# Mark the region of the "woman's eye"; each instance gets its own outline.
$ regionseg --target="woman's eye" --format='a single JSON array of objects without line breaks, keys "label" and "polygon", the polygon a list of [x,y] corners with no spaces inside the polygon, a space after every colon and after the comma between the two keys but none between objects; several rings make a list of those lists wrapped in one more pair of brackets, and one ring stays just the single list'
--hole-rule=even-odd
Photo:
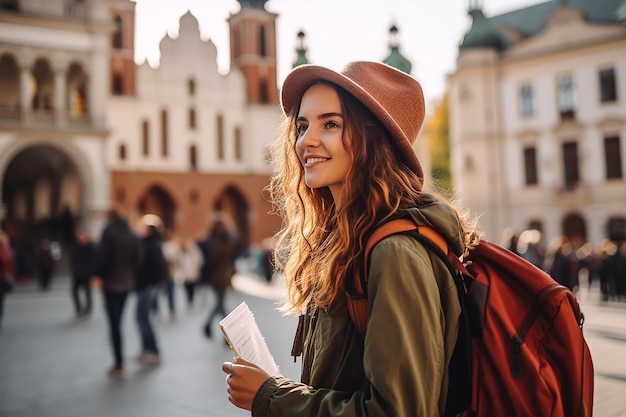
[{"label": "woman's eye", "polygon": [[297,125],[296,128],[297,135],[300,136],[307,130],[308,126],[309,125],[301,124],[299,125]]},{"label": "woman's eye", "polygon": [[326,128],[337,128],[342,126],[334,120],[330,120],[326,122],[325,125]]}]

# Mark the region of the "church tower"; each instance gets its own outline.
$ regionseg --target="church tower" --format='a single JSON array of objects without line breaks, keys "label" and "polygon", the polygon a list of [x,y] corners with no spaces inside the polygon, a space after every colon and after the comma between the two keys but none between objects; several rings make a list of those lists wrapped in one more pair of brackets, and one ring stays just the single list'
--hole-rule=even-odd
[{"label": "church tower", "polygon": [[235,66],[243,73],[246,80],[247,99],[249,103],[266,104],[278,104],[276,42],[276,20],[277,14],[269,12],[265,9],[266,0],[238,0],[241,6],[240,11],[229,17],[230,37],[231,66]]},{"label": "church tower", "polygon": [[114,28],[111,35],[110,46],[110,94],[115,95],[135,95],[136,89],[136,66],[134,60],[135,5],[135,3],[127,0],[116,0],[110,2],[110,13]]}]

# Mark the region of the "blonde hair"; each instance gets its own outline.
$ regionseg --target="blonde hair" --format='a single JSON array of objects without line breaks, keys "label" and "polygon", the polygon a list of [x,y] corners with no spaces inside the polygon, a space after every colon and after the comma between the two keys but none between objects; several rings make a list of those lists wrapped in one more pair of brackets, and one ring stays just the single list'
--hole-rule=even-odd
[{"label": "blonde hair", "polygon": [[[287,297],[283,307],[284,311],[299,313],[312,301],[315,307],[328,308],[335,298],[344,292],[344,278],[351,275],[363,251],[368,234],[379,224],[392,216],[399,209],[420,206],[424,196],[420,178],[405,164],[397,156],[388,133],[375,116],[352,96],[339,87],[331,84],[337,91],[341,102],[344,121],[344,145],[351,155],[352,163],[346,178],[343,200],[338,209],[328,188],[311,189],[304,182],[304,171],[295,151],[296,140],[295,121],[299,108],[295,107],[283,121],[281,134],[272,143],[272,159],[275,169],[268,188],[276,210],[283,220],[283,226],[276,237],[275,260],[277,268],[284,270],[287,283]],[[475,226],[466,216],[459,213],[459,222],[464,231],[466,245],[476,238]],[[353,138],[349,147],[345,142],[346,135]]]}]

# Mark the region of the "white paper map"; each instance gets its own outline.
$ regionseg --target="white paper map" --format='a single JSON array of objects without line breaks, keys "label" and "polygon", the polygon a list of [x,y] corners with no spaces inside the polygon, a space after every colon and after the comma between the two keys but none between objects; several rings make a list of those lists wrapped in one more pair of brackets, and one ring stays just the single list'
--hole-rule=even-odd
[{"label": "white paper map", "polygon": [[241,302],[235,309],[219,322],[220,326],[227,340],[237,355],[247,361],[255,364],[266,371],[271,375],[280,375],[279,369],[273,358],[256,322],[254,315],[245,302]]}]

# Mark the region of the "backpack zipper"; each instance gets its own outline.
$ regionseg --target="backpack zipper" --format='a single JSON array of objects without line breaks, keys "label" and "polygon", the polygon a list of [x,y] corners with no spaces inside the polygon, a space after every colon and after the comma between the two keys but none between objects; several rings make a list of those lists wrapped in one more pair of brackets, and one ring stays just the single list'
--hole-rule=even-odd
[{"label": "backpack zipper", "polygon": [[550,284],[539,293],[535,300],[534,306],[523,321],[519,331],[512,337],[512,374],[513,378],[521,378],[521,346],[524,342],[524,340],[532,325],[533,325],[543,306],[551,296],[555,295],[563,291],[567,290],[567,288],[555,282]]}]

